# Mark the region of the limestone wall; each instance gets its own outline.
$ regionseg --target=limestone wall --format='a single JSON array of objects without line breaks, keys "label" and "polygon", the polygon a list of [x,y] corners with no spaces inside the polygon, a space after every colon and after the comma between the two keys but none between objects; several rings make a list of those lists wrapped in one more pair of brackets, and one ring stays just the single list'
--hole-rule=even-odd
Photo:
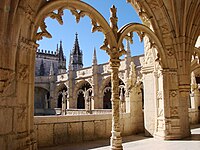
[{"label": "limestone wall", "polygon": [[199,110],[190,108],[189,111],[189,120],[190,124],[198,124],[200,121],[200,114]]},{"label": "limestone wall", "polygon": [[[94,114],[96,115],[80,115],[72,116],[74,115],[68,116],[35,116],[34,118],[35,130],[37,134],[38,147],[42,147],[53,146],[71,143],[76,143],[80,142],[96,140],[101,139],[108,139],[109,141],[111,134],[111,114],[98,114],[100,115]],[[134,129],[134,125],[131,124],[131,119],[135,119],[135,117],[131,118],[131,117],[130,113],[123,113],[125,114],[121,114],[121,127],[122,135],[124,136],[143,132],[143,130]],[[190,111],[189,109],[190,122],[191,124],[196,123],[196,118],[197,112],[195,112],[191,109]]]},{"label": "limestone wall", "polygon": [[[34,117],[35,128],[37,133],[38,148],[39,147],[53,146],[57,145],[71,143],[101,139],[109,139],[111,135],[111,114],[104,114],[100,115],[88,115],[66,116],[40,116]],[[122,135],[129,135],[135,131],[132,131],[130,120],[131,121],[130,117],[130,113],[126,113],[121,115],[121,125]]]}]

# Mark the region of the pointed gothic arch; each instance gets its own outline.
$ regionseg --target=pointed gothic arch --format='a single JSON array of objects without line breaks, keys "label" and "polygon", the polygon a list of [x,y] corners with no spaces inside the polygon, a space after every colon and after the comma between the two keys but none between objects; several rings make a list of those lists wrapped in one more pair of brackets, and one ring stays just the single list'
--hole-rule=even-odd
[{"label": "pointed gothic arch", "polygon": [[[112,109],[111,100],[112,90],[111,83],[111,79],[110,77],[106,77],[108,78],[104,79],[102,87],[102,92],[103,98],[102,96],[103,105],[103,109]],[[122,80],[121,78],[119,81],[119,88],[118,86],[119,90],[119,97],[120,95],[121,94],[121,96],[125,98],[125,85],[123,81]],[[121,91],[122,93],[120,93]]]},{"label": "pointed gothic arch", "polygon": [[87,105],[86,94],[90,94],[87,96],[91,96],[93,95],[92,90],[93,92],[91,84],[87,81],[83,80],[81,82],[80,80],[77,84],[76,82],[74,93],[74,95],[73,93],[75,100],[74,98],[75,104],[74,108],[75,106],[78,109],[85,109]]},{"label": "pointed gothic arch", "polygon": [[[56,88],[56,107],[58,108],[62,108],[62,102],[63,94],[61,93],[68,91],[68,87],[63,83],[59,84]],[[67,95],[66,96],[67,98]]]}]

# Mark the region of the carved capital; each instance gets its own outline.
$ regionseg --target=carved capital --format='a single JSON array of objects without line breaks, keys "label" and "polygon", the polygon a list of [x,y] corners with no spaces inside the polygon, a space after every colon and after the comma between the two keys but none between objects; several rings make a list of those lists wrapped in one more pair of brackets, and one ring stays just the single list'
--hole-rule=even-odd
[{"label": "carved capital", "polygon": [[114,68],[119,68],[120,64],[120,59],[110,59],[110,65],[111,69]]},{"label": "carved capital", "polygon": [[29,50],[36,50],[37,49],[39,45],[34,42],[23,37],[20,37],[19,41],[19,45],[21,49],[28,51]]}]

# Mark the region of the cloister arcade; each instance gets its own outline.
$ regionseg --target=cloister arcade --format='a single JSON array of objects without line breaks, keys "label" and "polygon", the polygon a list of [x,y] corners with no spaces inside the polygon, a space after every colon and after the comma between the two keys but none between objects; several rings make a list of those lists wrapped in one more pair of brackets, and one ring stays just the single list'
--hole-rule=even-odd
[{"label": "cloister arcade", "polygon": [[[9,0],[0,0],[0,50],[1,54],[0,63],[0,121],[1,125],[0,132],[0,143],[1,149],[37,149],[37,142],[36,137],[42,137],[37,130],[45,130],[45,126],[34,128],[34,71],[35,55],[38,44],[35,42],[45,37],[51,38],[51,34],[47,30],[44,20],[47,16],[57,20],[61,25],[64,8],[70,10],[75,17],[77,22],[86,15],[91,18],[92,28],[92,32],[98,31],[102,32],[105,36],[101,49],[106,51],[110,58],[109,62],[111,71],[111,86],[112,116],[111,114],[112,125],[109,121],[103,124],[111,124],[111,135],[110,143],[112,150],[116,150],[123,149],[122,143],[121,128],[120,120],[122,120],[123,128],[123,134],[126,135],[140,132],[142,116],[133,116],[136,118],[131,118],[133,113],[142,111],[138,105],[143,105],[138,101],[139,97],[138,92],[138,84],[134,70],[134,63],[131,66],[132,71],[127,79],[129,83],[127,97],[126,110],[127,114],[120,119],[119,103],[120,99],[119,94],[119,76],[120,56],[127,54],[122,41],[126,38],[131,42],[133,32],[137,33],[141,40],[144,40],[145,61],[142,68],[144,92],[144,127],[147,134],[169,140],[176,139],[182,139],[191,135],[189,126],[188,99],[190,92],[192,83],[192,90],[199,95],[196,81],[191,79],[191,70],[198,78],[198,63],[193,61],[192,57],[198,60],[199,47],[194,47],[200,34],[200,0],[179,0],[175,1],[161,0],[127,0],[133,7],[141,18],[143,24],[133,23],[127,24],[118,30],[117,21],[117,8],[111,6],[110,25],[96,9],[83,1],[77,0]],[[69,134],[72,136],[77,134],[76,138],[71,138],[70,140],[79,140],[79,133],[75,129]],[[71,125],[68,117],[63,119],[68,121],[70,130],[73,128],[80,129],[78,124]],[[197,98],[195,108],[199,107],[200,103]],[[95,138],[99,136],[104,136],[99,133]],[[39,27],[42,32],[37,32]],[[88,125],[95,124],[94,121]],[[86,136],[85,140],[91,136]],[[71,87],[68,87],[70,93]],[[193,79],[197,79],[193,75]],[[36,118],[35,122],[39,122]],[[58,145],[58,141],[54,141]],[[51,128],[55,127],[52,124]],[[196,109],[197,113],[200,111]],[[99,120],[95,122],[98,124]]]}]

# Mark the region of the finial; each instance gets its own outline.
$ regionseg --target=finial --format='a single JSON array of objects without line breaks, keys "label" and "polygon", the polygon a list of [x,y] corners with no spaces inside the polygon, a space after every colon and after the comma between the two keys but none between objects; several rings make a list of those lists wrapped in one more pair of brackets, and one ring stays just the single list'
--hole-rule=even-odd
[{"label": "finial", "polygon": [[76,39],[78,39],[78,33],[76,31],[76,35],[75,33],[76,36]]},{"label": "finial", "polygon": [[111,16],[116,18],[117,7],[116,9],[115,5],[112,5],[111,9],[110,7],[111,12]]},{"label": "finial", "polygon": [[117,37],[118,26],[117,25],[118,19],[116,14],[117,10],[117,9],[114,4],[110,9],[111,16],[110,19],[110,25],[116,37]]}]

